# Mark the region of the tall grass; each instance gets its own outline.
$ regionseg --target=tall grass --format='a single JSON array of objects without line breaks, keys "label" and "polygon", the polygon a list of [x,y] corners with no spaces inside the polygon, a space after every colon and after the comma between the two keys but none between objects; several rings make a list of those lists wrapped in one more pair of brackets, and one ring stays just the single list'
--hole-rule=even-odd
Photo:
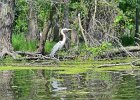
[{"label": "tall grass", "polygon": [[13,34],[12,37],[12,45],[14,49],[14,50],[19,51],[36,51],[38,43],[37,40],[35,40],[27,41],[25,35],[23,34]]},{"label": "tall grass", "polygon": [[51,51],[51,50],[55,44],[55,42],[46,41],[45,46],[45,52],[50,53]]}]

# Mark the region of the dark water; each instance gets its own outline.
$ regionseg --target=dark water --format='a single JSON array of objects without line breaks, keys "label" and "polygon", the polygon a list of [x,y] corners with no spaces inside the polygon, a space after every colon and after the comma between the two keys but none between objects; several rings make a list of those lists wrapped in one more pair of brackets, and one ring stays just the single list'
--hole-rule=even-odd
[{"label": "dark water", "polygon": [[88,70],[87,72],[78,74],[61,74],[57,72],[59,71],[45,70],[13,70],[11,71],[0,71],[0,100],[140,100],[140,71],[109,71],[97,72],[93,70]]}]

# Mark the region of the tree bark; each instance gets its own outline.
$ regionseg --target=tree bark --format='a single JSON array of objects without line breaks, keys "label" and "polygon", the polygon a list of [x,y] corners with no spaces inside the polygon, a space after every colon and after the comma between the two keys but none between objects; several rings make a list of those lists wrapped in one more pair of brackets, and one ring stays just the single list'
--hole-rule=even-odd
[{"label": "tree bark", "polygon": [[40,38],[39,47],[37,51],[42,54],[45,54],[45,45],[48,33],[51,27],[51,22],[49,20],[46,24],[45,22],[44,25],[42,36]]},{"label": "tree bark", "polygon": [[58,25],[59,21],[58,14],[55,14],[54,17],[54,22],[53,35],[53,40],[54,42],[58,42],[60,38],[59,31],[59,26]]},{"label": "tree bark", "polygon": [[[14,51],[13,52],[13,48],[11,42],[12,30],[12,26],[14,18],[13,10],[12,9],[10,5],[8,5],[11,4],[13,1],[14,0],[8,0],[8,2],[7,2],[8,4],[4,4],[3,2],[0,2],[0,57],[2,57],[7,54],[12,56],[14,59],[16,56],[16,55]],[[9,2],[11,1],[11,3]]]},{"label": "tree bark", "polygon": [[38,29],[37,18],[37,14],[35,13],[37,13],[36,9],[36,5],[34,0],[28,0],[29,4],[28,2],[29,11],[29,15],[28,28],[28,33],[29,33],[27,37],[28,37],[28,40],[33,40],[37,39]]},{"label": "tree bark", "polygon": [[[64,24],[63,27],[65,28],[69,28],[70,24],[69,26],[69,10],[68,6],[69,4],[69,0],[68,0],[63,1],[65,2],[64,11],[64,22],[63,20]],[[68,49],[70,48],[70,42],[67,38],[65,45],[65,48]],[[66,37],[70,37],[72,35],[68,34],[68,32],[64,33],[66,34]]]}]

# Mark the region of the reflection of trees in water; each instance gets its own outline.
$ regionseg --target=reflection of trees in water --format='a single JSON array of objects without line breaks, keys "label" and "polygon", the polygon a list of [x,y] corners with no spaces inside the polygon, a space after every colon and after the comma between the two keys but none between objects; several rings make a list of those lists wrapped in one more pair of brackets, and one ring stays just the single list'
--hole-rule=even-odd
[{"label": "reflection of trees in water", "polygon": [[12,85],[16,86],[18,88],[13,89],[13,91],[15,95],[15,100],[19,99],[22,100],[46,100],[48,97],[48,93],[47,95],[48,90],[46,86],[47,82],[46,80],[47,76],[45,77],[44,71],[42,70],[17,70],[16,72],[15,70],[12,80]]},{"label": "reflection of trees in water", "polygon": [[12,79],[11,84],[13,88],[12,88],[14,95],[14,100],[22,99],[23,100],[28,100],[28,96],[30,96],[30,91],[33,89],[31,87],[35,85],[31,84],[34,82],[30,81],[34,78],[33,76],[33,72],[29,70],[17,70],[13,72],[13,76]]},{"label": "reflection of trees in water", "polygon": [[64,87],[65,87],[65,90],[59,91],[58,92],[62,93],[61,96],[61,97],[68,98],[77,98],[81,99],[83,98],[90,99],[105,100],[109,98],[109,100],[111,100],[111,95],[107,93],[107,91],[110,92],[111,86],[112,86],[110,82],[111,77],[108,74],[104,75],[106,74],[101,75],[99,71],[99,73],[90,72],[92,73],[85,73],[73,75],[55,75],[56,80],[57,79],[60,79],[64,81],[59,81],[58,80],[59,88]]},{"label": "reflection of trees in water", "polygon": [[[49,100],[68,99],[74,100],[75,98],[79,99],[78,98],[83,100],[83,98],[90,100],[90,99],[101,100],[113,100],[114,98],[121,99],[121,97],[129,96],[129,98],[134,99],[139,98],[139,94],[140,90],[139,91],[140,85],[140,76],[138,75],[134,76],[125,71],[117,72],[98,72],[90,71],[86,73],[76,74],[74,75],[58,74],[53,71],[43,70],[18,70],[13,72],[7,71],[0,72],[0,100],[18,100],[18,99],[23,100],[31,100],[29,99],[36,100]],[[10,87],[12,84],[12,88],[13,92],[12,92]],[[133,73],[139,73],[139,71],[135,72]],[[13,76],[11,80],[11,75]],[[8,84],[11,83],[11,85]],[[137,96],[134,95],[136,94]],[[14,95],[14,99],[13,98]]]},{"label": "reflection of trees in water", "polygon": [[85,79],[86,75],[85,73],[81,74],[74,74],[76,75],[72,74],[74,75],[64,74],[60,74],[62,75],[56,74],[54,77],[57,81],[58,86],[57,87],[56,96],[59,96],[60,98],[65,100],[66,99],[75,100],[75,98],[84,97],[86,97],[86,93],[84,92],[86,92],[85,87],[86,87],[85,83]]},{"label": "reflection of trees in water", "polygon": [[112,78],[109,72],[96,72],[92,71],[88,73],[87,76],[88,77],[86,81],[87,89],[89,92],[88,97],[91,98],[95,99],[96,100],[112,100],[112,82],[111,78]]},{"label": "reflection of trees in water", "polygon": [[120,79],[119,84],[117,84],[116,88],[117,88],[115,92],[116,92],[115,97],[116,98],[120,100],[139,100],[140,96],[140,77],[139,73],[140,71],[136,71],[136,70],[134,71],[124,71],[120,73],[123,74],[119,77],[121,77],[121,81]]},{"label": "reflection of trees in water", "polygon": [[[136,99],[138,100],[140,97],[140,75],[136,76],[135,75],[136,81],[136,88],[137,96],[136,94],[137,98]],[[135,72],[139,74],[139,71],[137,71]]]},{"label": "reflection of trees in water", "polygon": [[[65,87],[65,90],[60,91],[58,91],[63,93],[63,96],[62,93],[60,97],[69,98],[81,98],[92,99],[90,98],[97,100],[113,100],[116,95],[116,97],[118,96],[119,98],[119,94],[116,94],[116,92],[121,93],[120,88],[117,86],[123,86],[123,85],[125,82],[126,81],[126,83],[132,84],[132,87],[128,87],[132,89],[130,89],[132,93],[133,89],[134,91],[136,86],[133,86],[133,81],[137,80],[132,78],[131,77],[134,77],[131,75],[126,71],[125,72],[131,76],[129,76],[131,80],[125,80],[125,75],[121,73],[125,73],[124,72],[99,72],[90,71],[90,72],[84,74],[70,75],[55,75],[55,78],[63,80],[64,81],[58,81],[59,87],[57,88]],[[122,94],[128,93],[129,96],[129,93],[127,91],[123,91],[126,92]],[[123,89],[127,89],[127,87],[122,87]],[[134,94],[133,97],[135,98]],[[84,94],[82,94],[82,93],[86,93]],[[124,80],[123,82],[121,81]],[[129,86],[131,86],[130,84]],[[80,95],[80,91],[81,93]],[[78,93],[79,92],[79,95]]]},{"label": "reflection of trees in water", "polygon": [[52,71],[38,70],[18,70],[13,73],[14,74],[12,80],[12,85],[17,87],[13,89],[13,91],[15,95],[15,96],[14,100],[20,100],[18,99],[23,100],[55,100],[52,95],[52,88],[50,80],[52,73]]},{"label": "reflection of trees in water", "polygon": [[11,90],[10,83],[12,75],[12,72],[10,71],[0,71],[0,100],[14,100],[13,97],[12,93],[13,95],[13,92]]}]

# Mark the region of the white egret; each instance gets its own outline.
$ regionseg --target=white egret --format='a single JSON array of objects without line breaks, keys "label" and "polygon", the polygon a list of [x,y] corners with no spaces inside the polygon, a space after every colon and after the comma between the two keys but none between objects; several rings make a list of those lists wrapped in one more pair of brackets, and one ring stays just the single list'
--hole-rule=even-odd
[{"label": "white egret", "polygon": [[62,49],[62,48],[64,45],[66,41],[66,36],[64,32],[64,31],[68,31],[73,29],[64,28],[61,30],[61,34],[63,37],[62,41],[60,41],[54,45],[54,46],[51,51],[50,56],[50,57],[54,57],[55,53],[59,50]]}]

